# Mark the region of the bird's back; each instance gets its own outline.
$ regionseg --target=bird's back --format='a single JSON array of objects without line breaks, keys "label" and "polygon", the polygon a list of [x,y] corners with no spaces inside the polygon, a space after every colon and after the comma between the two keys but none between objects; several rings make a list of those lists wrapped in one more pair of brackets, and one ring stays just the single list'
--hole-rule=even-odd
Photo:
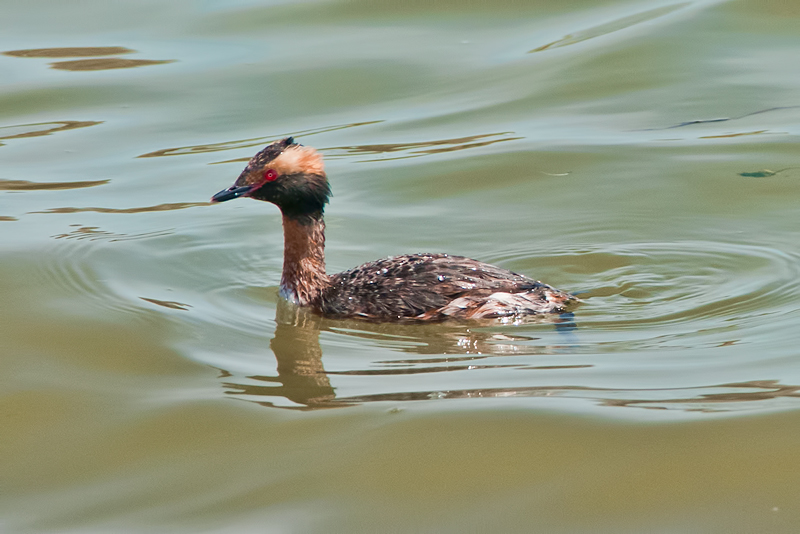
[{"label": "bird's back", "polygon": [[535,280],[511,271],[463,257],[444,254],[413,254],[382,259],[330,276],[331,285],[322,295],[318,307],[323,314],[340,317],[356,317],[379,321],[391,320],[434,321],[448,319],[482,319],[559,312],[575,297]]}]

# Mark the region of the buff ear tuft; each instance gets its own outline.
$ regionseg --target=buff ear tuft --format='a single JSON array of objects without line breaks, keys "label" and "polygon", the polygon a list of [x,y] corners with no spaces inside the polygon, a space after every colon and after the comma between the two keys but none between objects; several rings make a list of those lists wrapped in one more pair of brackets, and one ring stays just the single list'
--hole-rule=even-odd
[{"label": "buff ear tuft", "polygon": [[290,145],[278,156],[269,164],[269,167],[277,171],[279,175],[306,174],[325,175],[323,157],[318,151],[311,147],[296,145]]}]

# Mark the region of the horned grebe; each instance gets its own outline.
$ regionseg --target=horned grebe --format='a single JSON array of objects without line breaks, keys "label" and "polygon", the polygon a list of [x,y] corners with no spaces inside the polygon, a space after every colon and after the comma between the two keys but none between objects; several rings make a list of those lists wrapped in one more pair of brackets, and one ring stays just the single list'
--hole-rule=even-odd
[{"label": "horned grebe", "polygon": [[241,197],[271,202],[281,209],[284,233],[284,259],[280,289],[280,296],[301,306],[307,306],[325,316],[341,318],[359,318],[374,321],[439,321],[447,319],[478,319],[512,317],[545,313],[561,313],[575,297],[525,276],[468,258],[443,254],[416,254],[391,257],[368,263],[334,275],[326,275],[324,256],[325,234],[323,211],[331,193],[324,169],[322,157],[315,149],[295,143],[292,136],[270,144],[251,159],[232,187],[215,194],[210,201],[221,202]]}]

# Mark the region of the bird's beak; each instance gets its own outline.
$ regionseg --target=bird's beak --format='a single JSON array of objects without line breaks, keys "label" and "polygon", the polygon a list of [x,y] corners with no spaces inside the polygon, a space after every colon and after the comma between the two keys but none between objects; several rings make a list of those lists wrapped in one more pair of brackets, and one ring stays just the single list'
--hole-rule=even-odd
[{"label": "bird's beak", "polygon": [[222,202],[238,198],[244,196],[254,188],[252,185],[238,186],[234,185],[227,189],[220,191],[211,198],[211,202]]}]

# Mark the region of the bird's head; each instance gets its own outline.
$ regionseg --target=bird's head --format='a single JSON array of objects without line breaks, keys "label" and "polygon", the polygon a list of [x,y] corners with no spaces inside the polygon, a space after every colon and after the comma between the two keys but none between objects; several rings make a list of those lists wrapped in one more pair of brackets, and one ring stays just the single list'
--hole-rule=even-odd
[{"label": "bird's head", "polygon": [[321,215],[331,193],[324,169],[322,156],[313,148],[296,144],[291,136],[268,145],[251,159],[232,186],[214,195],[211,202],[222,202],[242,197],[271,202],[279,207],[285,216],[294,218]]}]

